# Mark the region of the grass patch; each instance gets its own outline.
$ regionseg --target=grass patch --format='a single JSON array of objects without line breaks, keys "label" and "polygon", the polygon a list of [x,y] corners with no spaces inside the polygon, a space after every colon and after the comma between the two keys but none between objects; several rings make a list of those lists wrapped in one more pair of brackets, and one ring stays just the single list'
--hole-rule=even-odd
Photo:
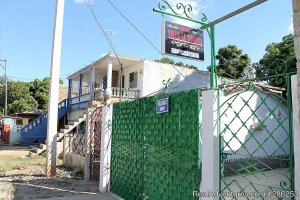
[{"label": "grass patch", "polygon": [[0,172],[4,172],[12,170],[21,170],[26,168],[26,166],[39,165],[45,166],[45,157],[41,156],[40,156],[33,158],[26,158],[10,157],[6,156],[4,157],[0,157]]}]

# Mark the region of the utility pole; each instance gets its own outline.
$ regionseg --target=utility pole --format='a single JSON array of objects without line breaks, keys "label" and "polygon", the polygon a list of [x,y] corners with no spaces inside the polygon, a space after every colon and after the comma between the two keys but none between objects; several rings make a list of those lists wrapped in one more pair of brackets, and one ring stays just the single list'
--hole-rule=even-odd
[{"label": "utility pole", "polygon": [[5,71],[5,99],[4,112],[4,116],[7,116],[7,107],[8,91],[7,76],[7,61],[5,58],[4,60],[0,60],[1,61],[5,62],[4,63],[4,66],[0,64],[2,68],[3,67]]},{"label": "utility pole", "polygon": [[55,15],[53,36],[52,49],[51,67],[50,82],[49,98],[48,111],[47,134],[47,142],[46,165],[46,175],[48,179],[56,175],[56,162],[57,140],[57,132],[58,110],[58,103],[59,83],[61,52],[62,36],[63,24],[64,4],[64,0],[56,0],[56,8]]}]

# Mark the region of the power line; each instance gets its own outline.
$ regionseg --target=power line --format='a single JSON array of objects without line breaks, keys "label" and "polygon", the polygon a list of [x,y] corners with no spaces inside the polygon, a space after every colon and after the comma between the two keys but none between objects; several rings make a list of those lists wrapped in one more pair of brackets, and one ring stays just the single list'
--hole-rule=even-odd
[{"label": "power line", "polygon": [[108,43],[110,47],[114,53],[121,68],[122,70],[122,64],[115,49],[111,40],[105,30],[100,23],[96,15],[93,7],[89,0],[86,0],[85,2],[90,11],[93,16],[96,23],[98,27],[104,36]]},{"label": "power line", "polygon": [[[133,24],[119,9],[113,4],[111,0],[107,0],[111,5],[125,20],[140,34],[154,49],[163,57],[166,55],[163,55],[159,49],[149,40],[151,39],[148,39],[146,35]],[[174,65],[175,64],[170,64],[185,80],[186,78],[186,76],[181,73]],[[186,81],[192,86],[192,85],[187,79]]]},{"label": "power line", "polygon": [[139,30],[125,15],[113,4],[111,0],[108,0],[108,1],[115,10],[130,24],[144,39],[160,54],[161,53],[159,49],[146,37],[146,35],[142,33],[143,32]]}]

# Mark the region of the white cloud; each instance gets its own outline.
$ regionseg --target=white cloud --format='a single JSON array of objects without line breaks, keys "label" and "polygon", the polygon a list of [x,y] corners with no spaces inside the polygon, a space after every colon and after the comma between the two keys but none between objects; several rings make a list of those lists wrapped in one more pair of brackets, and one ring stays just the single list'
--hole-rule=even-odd
[{"label": "white cloud", "polygon": [[293,33],[294,32],[293,19],[291,19],[291,23],[288,28],[288,31]]},{"label": "white cloud", "polygon": [[[169,1],[172,8],[179,12],[182,13],[183,11],[183,9],[178,11],[179,10],[176,10],[176,6],[178,3],[182,3],[184,5],[191,5],[192,9],[193,10],[189,13],[189,16],[195,19],[200,20],[201,16],[202,18],[201,13],[202,13],[206,10],[212,7],[213,7],[213,0],[172,0],[174,1]],[[192,27],[197,27],[200,25],[189,21],[177,18],[174,18],[172,17],[173,22],[187,26]],[[167,10],[170,11],[170,10],[171,9]]]},{"label": "white cloud", "polygon": [[81,4],[87,2],[93,3],[92,2],[94,1],[92,0],[75,0],[75,3]]}]

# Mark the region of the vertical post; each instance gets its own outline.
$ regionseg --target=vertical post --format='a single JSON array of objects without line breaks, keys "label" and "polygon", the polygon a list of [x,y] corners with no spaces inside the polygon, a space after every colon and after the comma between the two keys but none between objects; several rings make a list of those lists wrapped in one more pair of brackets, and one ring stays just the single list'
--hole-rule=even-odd
[{"label": "vertical post", "polygon": [[85,149],[84,166],[84,179],[85,181],[89,181],[90,179],[90,145],[92,133],[92,117],[94,109],[93,108],[89,108],[87,109],[86,122],[86,126],[85,143]]},{"label": "vertical post", "polygon": [[102,118],[101,141],[100,168],[99,187],[99,191],[105,193],[105,192],[109,192],[110,188],[109,189],[110,175],[110,169],[111,149],[111,132],[112,112],[113,108],[112,104],[110,105],[106,105],[102,107]]},{"label": "vertical post", "polygon": [[211,65],[210,82],[210,87],[212,88],[217,87],[218,82],[217,80],[216,73],[217,75],[216,68],[215,51],[215,27],[213,26],[211,26],[209,31],[207,31],[209,35],[210,39],[211,49]]},{"label": "vertical post", "polygon": [[82,93],[82,86],[83,74],[80,74],[79,80],[79,84],[78,97],[79,100],[78,100],[80,104],[81,99],[80,101]]},{"label": "vertical post", "polygon": [[[300,0],[293,0],[293,17],[294,35],[294,42],[296,58],[297,59],[298,83],[297,88],[298,86],[298,92],[300,89]],[[298,94],[298,101],[300,105],[300,91]],[[299,109],[298,112],[300,112]]]},{"label": "vertical post", "polygon": [[5,77],[5,98],[4,105],[5,103],[4,108],[4,116],[7,116],[7,98],[8,94],[7,89],[8,91],[7,78],[7,61],[5,58],[4,60],[0,60],[1,61],[5,62],[4,63],[4,66],[0,64],[0,66],[4,68],[5,72],[4,79]]},{"label": "vertical post", "polygon": [[107,87],[105,91],[105,93],[108,100],[111,96],[112,88],[111,90],[112,84],[112,59],[110,56],[108,60],[107,76]]},{"label": "vertical post", "polygon": [[[202,148],[201,152],[202,154],[202,169],[201,192],[205,192],[212,191],[216,192],[219,191],[220,178],[219,171],[220,156],[219,149],[219,145],[218,122],[218,92],[212,90],[202,91],[202,129],[201,133],[202,141]],[[200,199],[211,200],[217,200],[219,197],[215,197],[209,196],[211,197],[203,197]]]},{"label": "vertical post", "polygon": [[69,79],[68,82],[68,106],[70,106],[71,95],[72,89],[72,79]]},{"label": "vertical post", "polygon": [[[291,88],[293,113],[293,128],[294,154],[294,171],[295,175],[294,178],[295,184],[295,188],[296,192],[300,192],[298,191],[297,191],[300,187],[300,171],[298,170],[296,170],[300,168],[300,134],[299,129],[300,131],[299,108],[299,102],[297,98],[299,94],[299,90],[297,90],[297,75],[293,75],[291,78]],[[296,197],[297,200],[299,200],[300,198],[300,197]]]},{"label": "vertical post", "polygon": [[[293,108],[294,138],[294,159],[295,181],[295,190],[299,190],[300,186],[300,173],[298,169],[299,169],[300,165],[300,133],[299,134],[300,127],[299,122],[300,124],[300,0],[293,0],[293,15],[294,37],[294,41],[295,51],[297,62],[297,74],[298,78],[294,76],[292,78],[292,98]],[[300,198],[299,196],[295,199],[299,200]]]},{"label": "vertical post", "polygon": [[46,175],[48,178],[52,177],[56,175],[56,154],[57,148],[56,150],[57,136],[57,127],[58,105],[59,78],[60,70],[61,50],[62,36],[63,24],[64,4],[64,0],[56,0],[56,7],[54,25],[52,49],[51,67],[50,80],[49,98],[48,111],[47,134],[47,142]]},{"label": "vertical post", "polygon": [[66,165],[66,155],[70,150],[70,139],[69,134],[66,133],[66,131],[64,131],[63,144],[63,165]]},{"label": "vertical post", "polygon": [[89,79],[90,83],[90,92],[91,100],[95,99],[94,98],[94,92],[95,82],[95,78],[96,74],[95,69],[93,66],[90,71],[90,81]]},{"label": "vertical post", "polygon": [[7,116],[8,112],[7,113],[8,107],[7,109],[8,99],[8,90],[7,75],[7,60],[5,60],[5,116]]}]

